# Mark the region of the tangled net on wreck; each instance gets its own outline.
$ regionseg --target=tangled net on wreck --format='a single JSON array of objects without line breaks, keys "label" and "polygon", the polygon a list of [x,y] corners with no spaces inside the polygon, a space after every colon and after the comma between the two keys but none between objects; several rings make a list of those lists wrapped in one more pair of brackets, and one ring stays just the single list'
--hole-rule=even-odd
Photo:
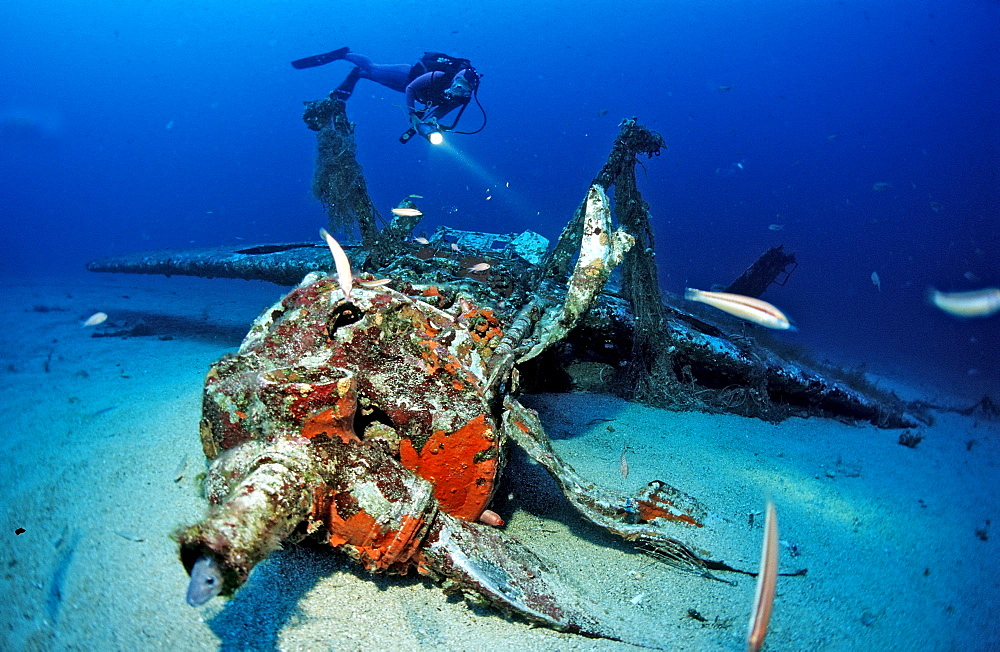
[{"label": "tangled net on wreck", "polygon": [[[614,393],[626,398],[661,407],[676,409],[722,410],[749,413],[756,417],[769,407],[766,390],[741,384],[715,390],[698,384],[690,364],[680,364],[675,360],[674,347],[663,346],[663,334],[670,309],[662,302],[654,256],[655,244],[648,203],[642,198],[636,182],[635,167],[643,159],[658,156],[666,146],[661,135],[637,123],[634,118],[623,121],[609,157],[594,181],[606,188],[614,187],[616,221],[635,238],[636,244],[626,255],[621,267],[621,296],[630,303],[635,323],[625,372],[617,375],[612,387]],[[551,276],[564,274],[571,261],[572,243],[578,239],[582,225],[583,205],[563,231],[543,273]]]},{"label": "tangled net on wreck", "polygon": [[318,150],[312,185],[313,194],[322,204],[327,213],[331,232],[352,231],[355,224],[360,228],[363,245],[370,246],[374,244],[379,234],[377,225],[378,213],[369,196],[362,168],[357,161],[354,137],[354,124],[348,120],[345,103],[340,99],[327,98],[306,103],[306,108],[303,118],[309,128],[317,132]]},{"label": "tangled net on wreck", "polygon": [[[614,191],[614,213],[617,223],[635,239],[635,246],[626,254],[622,264],[619,298],[628,303],[633,322],[626,332],[609,339],[621,340],[614,350],[622,357],[605,361],[619,369],[613,374],[605,389],[623,398],[667,409],[730,413],[776,422],[795,414],[818,414],[867,420],[880,427],[903,427],[914,422],[903,412],[921,413],[918,407],[874,386],[862,376],[846,377],[841,371],[811,359],[805,351],[783,343],[761,332],[749,337],[725,332],[693,315],[665,304],[657,278],[654,237],[648,205],[643,199],[636,183],[635,165],[658,154],[666,147],[660,135],[630,119],[623,121],[609,157],[593,183]],[[574,256],[572,244],[580,238],[584,207],[580,205],[539,274],[539,279],[563,278]],[[592,331],[578,340],[599,338],[601,333]],[[843,384],[838,388],[815,369]]]}]

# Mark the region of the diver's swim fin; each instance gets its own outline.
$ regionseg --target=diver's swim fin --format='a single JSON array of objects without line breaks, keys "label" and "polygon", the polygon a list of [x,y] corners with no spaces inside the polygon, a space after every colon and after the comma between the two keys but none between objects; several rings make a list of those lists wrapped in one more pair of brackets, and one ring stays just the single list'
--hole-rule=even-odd
[{"label": "diver's swim fin", "polygon": [[290,62],[292,66],[297,69],[303,69],[320,66],[334,61],[343,59],[350,50],[346,46],[327,53],[311,56]]}]

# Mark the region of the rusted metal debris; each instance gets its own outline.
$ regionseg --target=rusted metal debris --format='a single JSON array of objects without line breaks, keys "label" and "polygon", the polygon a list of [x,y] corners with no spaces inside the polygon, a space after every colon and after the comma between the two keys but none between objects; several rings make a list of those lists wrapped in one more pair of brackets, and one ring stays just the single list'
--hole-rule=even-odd
[{"label": "rusted metal debris", "polygon": [[[798,361],[779,355],[750,337],[734,335],[678,308],[665,304],[665,315],[658,332],[659,341],[671,354],[670,379],[660,384],[650,383],[646,401],[665,408],[741,414],[776,422],[792,416],[833,418],[851,422],[867,422],[882,428],[914,428],[928,423],[927,406],[917,402],[907,402],[866,382],[862,374],[841,374],[839,369],[819,367],[812,361]],[[637,329],[627,301],[620,297],[605,293],[566,342],[574,354],[555,361],[547,360],[548,365],[560,363],[570,372],[574,365],[591,362],[602,364],[602,391],[627,394],[630,386],[620,380],[629,370],[622,363],[634,348],[632,340]]]},{"label": "rusted metal debris", "polygon": [[684,566],[702,569],[701,558],[672,534],[675,528],[702,527],[705,515],[695,501],[661,481],[630,498],[581,480],[552,450],[536,415],[517,403],[518,367],[564,339],[596,299],[610,274],[632,242],[628,235],[612,228],[605,193],[596,185],[589,194],[586,225],[576,265],[566,284],[547,282],[525,307],[530,318],[504,322],[489,308],[478,306],[472,297],[426,285],[355,287],[348,298],[332,277],[315,272],[255,321],[238,352],[218,360],[206,377],[201,428],[202,447],[211,464],[205,486],[210,508],[204,520],[178,532],[181,561],[192,577],[187,601],[197,606],[217,594],[234,592],[278,543],[312,536],[340,550],[368,570],[396,573],[414,571],[440,580],[540,624],[585,635],[644,644],[637,636],[593,615],[598,611],[562,584],[559,576],[524,546],[491,527],[475,524],[489,504],[504,466],[507,441],[514,440],[562,481],[566,495],[585,517]]},{"label": "rusted metal debris", "polygon": [[[634,168],[641,156],[652,157],[664,146],[661,138],[630,119],[625,121],[605,166],[594,180],[615,185],[615,215],[638,243],[624,258],[621,290],[614,294],[605,293],[567,340],[573,353],[561,357],[546,379],[578,361],[599,360],[608,365],[601,382],[590,387],[666,408],[730,412],[777,421],[791,415],[818,416],[868,422],[887,428],[915,427],[925,420],[927,411],[870,385],[838,381],[836,370],[782,357],[750,335],[734,335],[687,312],[684,303],[658,291],[653,238],[647,207],[635,185]],[[442,286],[466,293],[502,317],[514,319],[514,306],[533,306],[531,299],[541,280],[565,277],[577,254],[587,202],[582,203],[543,264],[465,244],[456,251],[447,246],[461,238],[461,232],[444,228],[424,246],[408,236],[420,218],[398,219],[373,237],[378,243],[377,251],[361,246],[344,246],[355,267],[383,278]],[[295,285],[309,272],[329,270],[331,265],[324,243],[292,243],[144,253],[101,259],[87,264],[90,271],[239,278]],[[469,269],[482,261],[492,266],[485,274],[470,273]],[[496,236],[508,244],[515,236]]]},{"label": "rusted metal debris", "polygon": [[[440,233],[423,243],[410,239],[414,215],[376,232],[362,224],[365,246],[345,247],[355,269],[391,283],[376,287],[355,286],[349,302],[327,272],[332,266],[324,243],[297,243],[144,254],[98,260],[87,266],[94,271],[256,279],[298,286],[256,320],[237,354],[219,359],[206,378],[201,429],[202,447],[211,464],[205,485],[210,507],[204,520],[178,532],[181,561],[193,577],[189,603],[236,590],[278,543],[315,536],[371,570],[402,573],[413,569],[543,625],[592,636],[646,643],[593,616],[594,612],[527,548],[498,530],[475,522],[487,509],[504,466],[507,441],[519,445],[554,477],[571,504],[584,516],[676,567],[711,578],[709,569],[732,569],[701,557],[681,539],[706,525],[705,510],[695,498],[657,479],[632,497],[589,483],[557,456],[535,415],[516,400],[532,379],[552,389],[554,377],[586,362],[603,366],[596,388],[668,407],[734,412],[772,419],[801,414],[870,421],[886,428],[916,425],[903,402],[851,387],[781,357],[744,335],[735,336],[659,299],[648,208],[635,186],[634,169],[638,155],[655,156],[664,145],[659,135],[626,120],[607,163],[545,263],[507,248],[517,238],[496,236],[506,249],[476,244],[491,239]],[[341,105],[322,103],[309,108],[310,128],[332,130],[340,146],[353,144],[353,132]],[[352,183],[354,216],[366,216],[364,184]],[[601,293],[617,265],[624,266],[621,292]],[[604,190],[615,186],[617,231]]]},{"label": "rusted metal debris", "polygon": [[794,253],[784,253],[782,244],[767,250],[733,282],[725,288],[724,292],[759,298],[770,285],[774,284],[784,286],[791,274],[799,266]]},{"label": "rusted metal debris", "polygon": [[[330,267],[329,251],[323,242],[282,243],[214,247],[210,248],[181,250],[162,250],[102,258],[89,262],[86,267],[90,271],[97,272],[191,276],[206,278],[229,278],[251,280],[263,280],[286,286],[295,286],[308,272],[325,270]],[[359,248],[349,247],[349,256]]]}]

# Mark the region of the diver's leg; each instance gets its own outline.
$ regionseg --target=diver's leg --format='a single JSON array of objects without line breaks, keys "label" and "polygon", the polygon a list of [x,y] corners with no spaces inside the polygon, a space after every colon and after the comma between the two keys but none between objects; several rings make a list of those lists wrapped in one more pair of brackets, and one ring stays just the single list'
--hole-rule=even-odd
[{"label": "diver's leg", "polygon": [[380,84],[398,92],[405,92],[412,66],[408,64],[373,64],[366,77]]},{"label": "diver's leg", "polygon": [[410,71],[412,66],[408,64],[376,64],[370,58],[350,51],[343,57],[348,61],[354,64],[360,71],[361,77],[378,83],[398,92],[404,92],[407,84]]},{"label": "diver's leg", "polygon": [[343,82],[331,93],[331,97],[345,101],[351,96],[358,81],[362,76],[361,68],[355,67],[350,72]]},{"label": "diver's leg", "polygon": [[346,101],[352,94],[359,79],[364,78],[369,78],[367,73],[375,65],[369,57],[348,51],[343,53],[342,58],[355,65],[343,82],[331,93],[331,97]]},{"label": "diver's leg", "polygon": [[358,67],[365,71],[369,69],[374,65],[375,65],[371,59],[363,55],[352,52],[346,52],[343,58]]}]

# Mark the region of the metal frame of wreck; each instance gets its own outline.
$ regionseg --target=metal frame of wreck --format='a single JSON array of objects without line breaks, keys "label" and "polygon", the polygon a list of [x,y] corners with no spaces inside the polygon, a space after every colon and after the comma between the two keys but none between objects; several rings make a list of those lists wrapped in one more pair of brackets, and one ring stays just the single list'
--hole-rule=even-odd
[{"label": "metal frame of wreck", "polygon": [[[404,212],[381,230],[354,149],[353,129],[342,101],[326,99],[307,104],[306,123],[318,133],[319,151],[313,189],[328,213],[331,231],[359,226],[363,242],[349,251],[355,267],[415,290],[439,285],[475,299],[479,306],[493,308],[505,328],[488,362],[485,389],[487,403],[502,403],[503,430],[533,459],[547,468],[573,506],[584,516],[677,568],[712,578],[711,570],[738,570],[703,557],[649,523],[664,519],[701,527],[705,515],[696,500],[660,481],[652,481],[635,498],[597,487],[583,479],[553,451],[535,414],[519,405],[515,396],[533,385],[552,387],[552,380],[583,359],[596,360],[615,371],[602,389],[661,407],[733,412],[775,421],[796,413],[870,422],[880,427],[914,427],[917,406],[868,387],[851,387],[799,363],[786,360],[754,340],[730,334],[662,301],[658,285],[649,209],[637,187],[634,170],[640,155],[657,156],[664,147],[662,137],[631,120],[624,120],[608,160],[546,260],[538,266],[511,259],[495,261],[495,274],[462,273],[469,260],[417,256],[409,236],[420,216]],[[293,243],[200,251],[142,254],[93,262],[87,267],[94,271],[236,277],[295,285],[305,274],[330,268],[325,247],[310,243]],[[549,593],[523,603],[506,598],[476,566],[455,569],[448,558],[438,565],[446,577],[539,623],[591,636],[628,641],[588,616],[586,610],[550,609]],[[225,506],[267,495],[251,485],[252,491],[233,491],[204,521],[179,533],[182,560],[189,572],[206,549],[216,521],[231,529]],[[229,572],[243,580],[265,551],[255,544],[262,537],[237,537],[229,544],[235,564]],[[496,533],[498,559],[507,548],[513,551],[509,568],[517,569],[528,553]],[[602,293],[594,304],[613,268],[622,265],[620,291]],[[260,520],[260,524],[294,529],[300,519]],[[605,190],[615,187],[615,231]],[[451,524],[451,536],[476,531]],[[530,572],[518,580],[526,585],[539,578]],[[438,528],[448,525],[448,516],[438,515]],[[288,502],[283,487],[273,495]],[[407,198],[399,206],[414,207]]]},{"label": "metal frame of wreck", "polygon": [[[658,284],[654,238],[648,206],[636,185],[635,166],[644,157],[658,156],[665,145],[661,136],[630,119],[623,121],[606,162],[592,183],[614,191],[615,221],[637,241],[622,262],[620,291],[606,290],[565,341],[546,352],[536,364],[524,388],[569,386],[567,372],[582,361],[598,362],[603,370],[594,388],[626,398],[669,409],[728,412],[777,422],[790,416],[820,416],[852,422],[869,422],[881,428],[912,428],[929,421],[926,404],[908,403],[867,381],[864,374],[784,357],[761,343],[762,332],[753,337],[732,334],[664,301]],[[381,218],[369,195],[362,168],[357,160],[353,125],[348,119],[344,102],[331,98],[306,103],[304,121],[317,133],[318,153],[312,188],[327,212],[330,231],[360,230],[362,244],[347,248],[355,268],[404,282],[447,285],[475,296],[481,305],[489,305],[510,324],[542,314],[544,299],[534,291],[544,281],[565,281],[578,250],[586,203],[582,202],[543,264],[536,267],[507,260],[492,274],[476,276],[465,273],[460,261],[421,259],[410,235],[421,216],[397,216],[381,230],[377,226]],[[324,244],[316,242],[217,248],[193,251],[144,253],[97,260],[87,265],[93,271],[238,278],[295,285],[310,271],[327,270],[330,262]],[[507,306],[526,306],[516,317]],[[399,207],[413,207],[412,201],[404,198]],[[506,279],[502,287],[491,279]]]}]

